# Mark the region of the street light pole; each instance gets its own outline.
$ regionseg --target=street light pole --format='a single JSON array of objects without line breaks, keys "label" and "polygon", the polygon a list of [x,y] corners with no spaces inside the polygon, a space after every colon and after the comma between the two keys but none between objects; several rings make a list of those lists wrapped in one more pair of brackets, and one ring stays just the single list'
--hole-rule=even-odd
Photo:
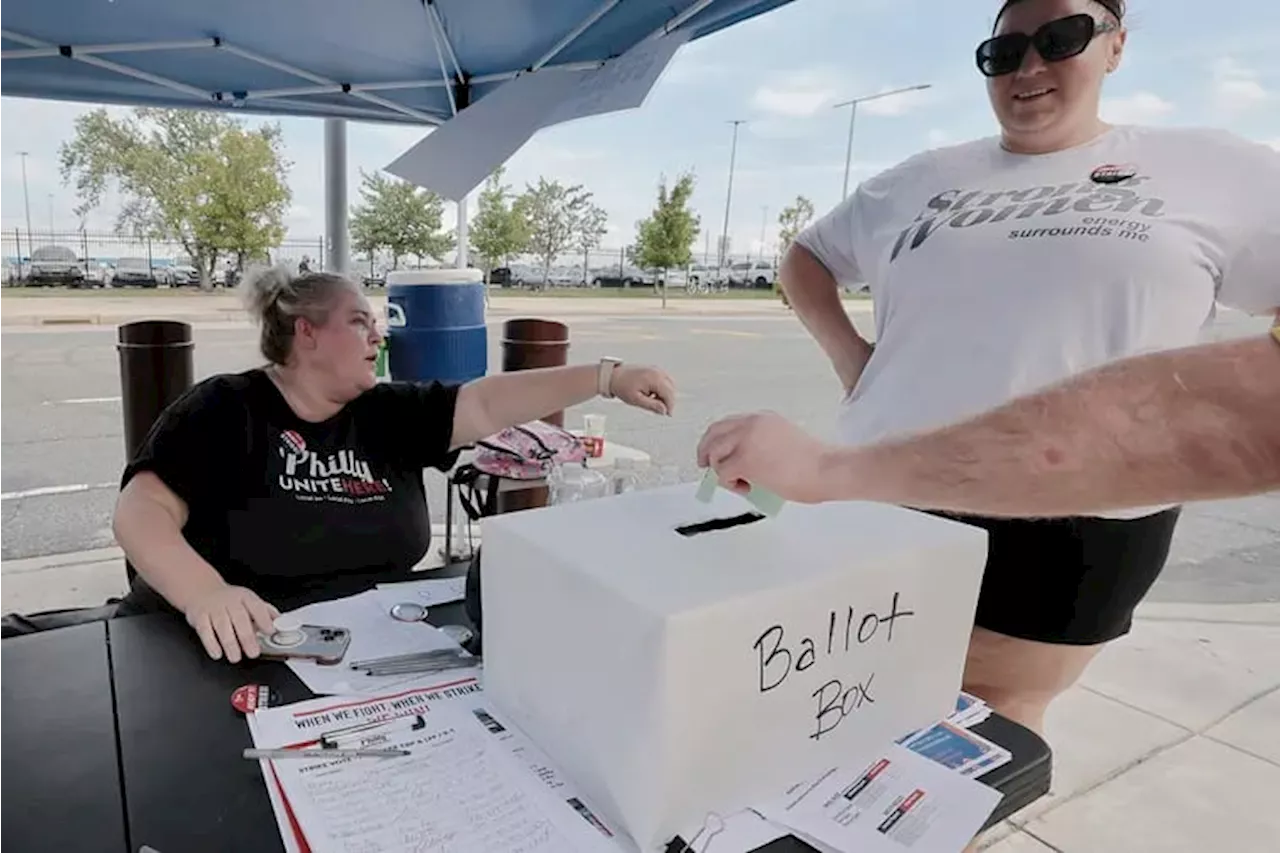
[{"label": "street light pole", "polygon": [[849,103],[850,113],[843,184],[841,200],[847,199],[850,176],[854,132],[858,103],[856,100]]},{"label": "street light pole", "polygon": [[760,261],[762,264],[765,260],[765,245],[768,217],[768,205],[762,205],[762,224],[760,236]]},{"label": "street light pole", "polygon": [[[24,196],[24,203],[28,242],[28,255],[29,257],[33,249],[32,242],[32,232],[27,178],[26,165],[26,159],[28,156],[28,152],[22,150],[19,154],[21,159]],[[19,258],[19,264],[21,268],[21,258]]]},{"label": "street light pole", "polygon": [[51,192],[48,196],[49,227],[50,233],[50,241],[53,242],[54,224],[54,197]]},{"label": "street light pole", "polygon": [[727,234],[731,205],[733,181],[736,159],[736,148],[739,126],[745,123],[745,120],[732,120],[733,130],[724,219],[721,240],[718,253],[718,263],[717,268],[718,272],[722,269],[727,258]]},{"label": "street light pole", "polygon": [[845,107],[850,107],[850,113],[842,194],[842,200],[847,198],[850,178],[854,134],[857,106],[862,103],[914,91],[921,91],[931,88],[933,84],[921,84],[878,93],[853,99],[834,105],[835,110]]}]

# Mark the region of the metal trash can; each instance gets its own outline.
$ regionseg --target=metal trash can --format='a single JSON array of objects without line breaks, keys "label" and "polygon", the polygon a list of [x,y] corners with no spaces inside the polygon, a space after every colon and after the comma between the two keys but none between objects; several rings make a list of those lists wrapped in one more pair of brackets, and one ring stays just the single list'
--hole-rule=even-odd
[{"label": "metal trash can", "polygon": [[[131,322],[118,327],[118,352],[120,368],[126,459],[130,462],[141,447],[155,422],[164,410],[193,386],[194,382],[192,327],[185,322],[160,320]],[[126,560],[126,576],[132,586],[136,574],[134,567]]]},{"label": "metal trash can", "polygon": [[[569,330],[566,324],[555,321],[532,318],[521,318],[505,321],[502,342],[503,373],[529,369],[566,366],[569,346]],[[553,425],[563,427],[564,413],[560,410],[541,419]]]},{"label": "metal trash can", "polygon": [[131,460],[141,446],[154,423],[163,410],[194,385],[192,328],[189,324],[176,321],[138,321],[118,326],[118,350],[120,366],[126,457]]},{"label": "metal trash can", "polygon": [[[555,321],[533,318],[520,318],[505,321],[502,342],[502,372],[566,366],[569,346],[569,330],[566,324]],[[497,513],[505,513],[546,506],[549,498],[549,489],[543,485],[512,491],[500,491],[497,497]],[[564,426],[564,413],[561,409],[548,415],[541,420],[559,427]]]},{"label": "metal trash can", "polygon": [[465,382],[485,376],[488,366],[487,328],[485,318],[485,294],[481,271],[473,269],[400,270],[388,274],[386,317],[390,376],[392,380],[437,381],[453,384]]}]

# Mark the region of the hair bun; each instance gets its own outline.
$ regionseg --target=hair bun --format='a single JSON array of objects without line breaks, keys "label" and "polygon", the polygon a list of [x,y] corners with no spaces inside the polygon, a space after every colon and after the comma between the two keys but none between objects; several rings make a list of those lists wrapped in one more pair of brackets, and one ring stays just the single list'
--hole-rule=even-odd
[{"label": "hair bun", "polygon": [[242,280],[243,297],[246,309],[256,319],[261,322],[276,304],[280,297],[292,289],[294,278],[291,272],[283,266],[253,268],[245,274]]}]

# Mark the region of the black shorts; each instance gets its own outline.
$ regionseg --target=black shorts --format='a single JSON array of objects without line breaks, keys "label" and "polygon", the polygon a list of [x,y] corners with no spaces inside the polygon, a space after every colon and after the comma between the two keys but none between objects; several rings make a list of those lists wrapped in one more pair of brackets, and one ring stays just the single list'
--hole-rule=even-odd
[{"label": "black shorts", "polygon": [[1166,563],[1180,508],[1176,507],[1134,520],[1082,517],[1054,519],[998,519],[941,513],[937,514],[983,528],[989,533],[988,555],[975,618],[975,625],[1011,637],[1061,645],[1093,645],[1115,639],[1129,632],[1134,610],[1150,589]]}]

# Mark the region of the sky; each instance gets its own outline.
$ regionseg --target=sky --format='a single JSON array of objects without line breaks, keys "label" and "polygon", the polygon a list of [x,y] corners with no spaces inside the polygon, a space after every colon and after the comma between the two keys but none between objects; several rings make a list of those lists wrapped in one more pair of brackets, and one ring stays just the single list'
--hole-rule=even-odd
[{"label": "sky", "polygon": [[[851,184],[928,148],[994,134],[997,129],[972,57],[976,44],[988,35],[999,0],[796,0],[789,5],[683,47],[641,108],[546,129],[529,141],[507,164],[507,178],[518,190],[541,176],[584,186],[610,215],[606,247],[621,247],[633,241],[636,223],[652,209],[659,179],[692,170],[697,182],[692,203],[713,248],[723,226],[733,120],[746,120],[739,132],[728,228],[734,253],[759,252],[776,246],[778,212],[800,194],[810,198],[820,214],[840,202],[849,114],[832,106],[841,101],[904,86],[931,84],[932,89],[864,104],[858,111]],[[1280,9],[1274,0],[1130,0],[1130,35],[1124,63],[1104,90],[1103,118],[1117,123],[1220,127],[1280,149]],[[79,228],[74,190],[61,182],[56,154],[87,105],[4,98],[0,100],[0,221],[6,229],[24,226],[21,150],[28,151],[27,170],[33,229]],[[293,199],[286,221],[290,239],[318,238],[323,232],[323,131],[321,119],[281,119]],[[359,170],[379,170],[423,136],[423,129],[351,122],[348,133],[350,199],[358,198]],[[111,231],[117,201],[110,197],[84,220],[90,231]],[[455,206],[447,205],[446,222],[452,226]]]}]

